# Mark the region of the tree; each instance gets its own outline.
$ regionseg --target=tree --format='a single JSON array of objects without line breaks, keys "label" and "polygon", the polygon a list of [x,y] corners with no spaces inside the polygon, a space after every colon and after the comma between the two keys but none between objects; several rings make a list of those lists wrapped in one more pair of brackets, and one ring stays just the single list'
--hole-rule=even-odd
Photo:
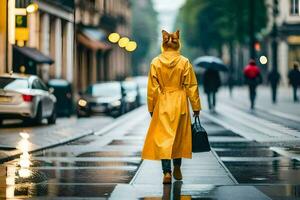
[{"label": "tree", "polygon": [[259,34],[262,29],[266,27],[267,19],[266,6],[264,1],[260,0],[248,0],[244,1],[234,0],[187,0],[185,4],[181,9],[179,14],[178,19],[182,25],[183,31],[184,32],[183,37],[184,41],[191,47],[200,47],[206,54],[209,49],[220,49],[223,44],[238,43],[243,45],[249,42],[249,23],[250,9],[248,5],[250,1],[255,1],[254,13],[254,31],[255,35]]},{"label": "tree", "polygon": [[153,7],[153,4],[151,0],[132,0],[132,38],[138,43],[138,48],[133,52],[132,63],[133,74],[136,75],[140,74],[139,68],[144,62],[150,63],[150,58],[151,48],[156,44],[157,38],[157,27],[158,25],[157,14]]}]

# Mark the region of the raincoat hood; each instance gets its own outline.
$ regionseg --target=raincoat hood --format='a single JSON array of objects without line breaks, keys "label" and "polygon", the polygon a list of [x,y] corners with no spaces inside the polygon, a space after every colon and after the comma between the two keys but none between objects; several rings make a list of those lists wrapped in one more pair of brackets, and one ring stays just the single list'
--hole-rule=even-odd
[{"label": "raincoat hood", "polygon": [[180,60],[181,56],[179,52],[175,51],[164,51],[166,52],[162,52],[158,57],[159,61],[165,66],[169,67],[173,67],[177,65],[177,64]]},{"label": "raincoat hood", "polygon": [[173,67],[177,65],[177,64],[180,60],[181,57],[180,52],[181,45],[179,41],[179,49],[177,50],[165,50],[161,45],[161,49],[162,53],[158,56],[159,61],[165,66],[169,67]]}]

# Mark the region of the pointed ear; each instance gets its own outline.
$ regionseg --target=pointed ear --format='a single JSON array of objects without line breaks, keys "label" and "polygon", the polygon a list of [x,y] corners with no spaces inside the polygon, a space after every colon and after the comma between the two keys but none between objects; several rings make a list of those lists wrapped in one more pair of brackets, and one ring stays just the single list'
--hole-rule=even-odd
[{"label": "pointed ear", "polygon": [[169,37],[169,33],[167,31],[163,30],[162,31],[162,36],[163,42],[164,42],[168,41]]},{"label": "pointed ear", "polygon": [[180,37],[180,30],[177,30],[175,33],[178,38]]},{"label": "pointed ear", "polygon": [[163,30],[162,31],[162,35],[163,37],[167,36],[168,38],[169,34],[167,31]]}]

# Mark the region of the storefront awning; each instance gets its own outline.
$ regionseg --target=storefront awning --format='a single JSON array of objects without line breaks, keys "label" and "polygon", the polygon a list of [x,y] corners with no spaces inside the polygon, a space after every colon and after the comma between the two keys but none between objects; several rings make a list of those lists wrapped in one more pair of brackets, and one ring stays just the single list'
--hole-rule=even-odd
[{"label": "storefront awning", "polygon": [[300,25],[298,24],[288,24],[284,23],[283,25],[279,27],[279,32],[284,35],[300,35]]},{"label": "storefront awning", "polygon": [[21,47],[14,45],[13,44],[13,49],[28,58],[35,62],[35,63],[40,64],[52,64],[55,62],[51,58],[45,55],[41,52],[35,48],[25,47]]},{"label": "storefront awning", "polygon": [[106,34],[100,29],[86,28],[82,28],[78,34],[77,35],[77,41],[86,47],[93,50],[101,50],[105,51],[111,49],[111,45],[107,42],[106,41]]}]

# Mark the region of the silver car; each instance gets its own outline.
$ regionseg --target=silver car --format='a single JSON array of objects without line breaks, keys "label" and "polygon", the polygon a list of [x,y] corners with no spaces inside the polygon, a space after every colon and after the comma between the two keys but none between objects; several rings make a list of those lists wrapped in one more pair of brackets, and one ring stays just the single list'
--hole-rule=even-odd
[{"label": "silver car", "polygon": [[22,119],[25,121],[30,122],[41,123],[44,118],[47,119],[49,124],[54,124],[56,121],[56,113],[55,108],[56,98],[43,82],[36,76],[32,75],[14,74],[4,74],[0,76],[0,125],[6,119]]}]

